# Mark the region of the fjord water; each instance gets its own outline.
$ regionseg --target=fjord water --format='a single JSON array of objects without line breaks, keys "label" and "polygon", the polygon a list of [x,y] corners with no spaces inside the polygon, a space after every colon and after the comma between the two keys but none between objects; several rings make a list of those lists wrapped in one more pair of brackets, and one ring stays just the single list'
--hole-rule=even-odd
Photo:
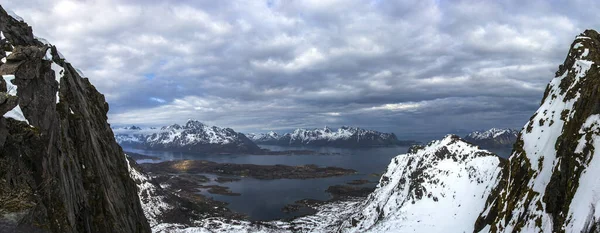
[{"label": "fjord water", "polygon": [[[269,220],[287,218],[305,214],[305,212],[284,213],[281,208],[298,200],[305,199],[327,200],[332,197],[325,191],[330,185],[342,185],[357,179],[366,179],[372,181],[364,186],[375,186],[380,174],[384,172],[393,157],[407,152],[408,147],[391,147],[357,148],[352,149],[323,147],[289,147],[267,146],[260,147],[276,151],[305,149],[331,154],[327,155],[248,155],[241,154],[221,155],[212,155],[188,153],[155,151],[124,148],[127,151],[157,157],[164,161],[189,159],[196,160],[207,160],[222,163],[273,165],[277,164],[290,165],[296,165],[315,164],[321,166],[335,166],[357,170],[357,174],[345,176],[302,180],[294,179],[260,180],[244,176],[240,181],[225,183],[217,185],[229,187],[232,192],[239,193],[242,196],[228,196],[211,194],[204,190],[200,191],[203,195],[209,196],[216,200],[227,202],[230,209],[248,215],[251,220]],[[212,180],[216,179],[217,175],[203,174]],[[141,160],[137,162],[152,162],[148,160]]]}]

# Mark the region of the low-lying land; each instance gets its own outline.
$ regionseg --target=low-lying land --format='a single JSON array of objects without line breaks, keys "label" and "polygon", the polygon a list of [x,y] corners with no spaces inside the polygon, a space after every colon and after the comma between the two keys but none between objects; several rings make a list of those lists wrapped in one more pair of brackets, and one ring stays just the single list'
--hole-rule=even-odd
[{"label": "low-lying land", "polygon": [[346,175],[355,174],[356,170],[336,167],[320,167],[315,164],[298,166],[276,165],[235,164],[231,163],[219,163],[203,160],[180,160],[178,161],[169,161],[158,163],[151,163],[141,164],[145,171],[152,173],[205,173],[230,176],[251,177],[258,179],[302,179],[321,178]]}]

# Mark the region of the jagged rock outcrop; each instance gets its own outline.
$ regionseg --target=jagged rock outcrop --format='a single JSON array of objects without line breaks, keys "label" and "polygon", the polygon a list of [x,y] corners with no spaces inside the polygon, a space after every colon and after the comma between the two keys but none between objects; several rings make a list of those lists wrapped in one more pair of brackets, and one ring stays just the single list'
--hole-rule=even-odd
[{"label": "jagged rock outcrop", "polygon": [[362,147],[385,146],[396,146],[394,145],[407,146],[417,144],[419,142],[411,141],[399,141],[394,133],[384,133],[372,130],[368,130],[354,127],[343,126],[335,131],[327,127],[320,129],[297,129],[291,133],[279,134],[275,132],[270,132],[262,134],[247,134],[248,138],[259,144],[285,146],[321,146],[344,147]]},{"label": "jagged rock outcrop", "polygon": [[352,216],[339,228],[339,232],[472,232],[474,227],[470,223],[475,221],[501,174],[501,160],[498,156],[464,141],[455,135],[448,135],[444,139],[432,142],[425,146],[413,146],[408,153],[394,158],[381,178],[376,190],[360,205],[356,209],[357,213]]},{"label": "jagged rock outcrop", "polygon": [[464,137],[464,140],[477,145],[485,148],[512,147],[516,141],[519,131],[512,129],[504,129],[492,128],[486,131],[476,131],[469,134]]},{"label": "jagged rock outcrop", "polygon": [[116,142],[107,120],[108,105],[104,98],[87,79],[82,77],[60,54],[55,47],[37,40],[27,24],[10,16],[4,9],[0,7],[0,99],[0,141],[0,232],[151,232],[140,204],[135,183],[130,178],[122,150]]},{"label": "jagged rock outcrop", "polygon": [[118,129],[115,138],[118,143],[125,147],[129,147],[154,150],[176,151],[181,152],[216,153],[257,153],[262,151],[258,146],[243,134],[236,132],[230,128],[222,128],[214,126],[209,126],[195,120],[189,120],[183,125],[176,124],[156,129],[143,129],[135,126]]},{"label": "jagged rock outcrop", "polygon": [[600,210],[598,206],[600,199],[600,179],[598,175],[600,168],[599,152],[594,149],[600,147],[600,95],[598,91],[600,87],[600,35],[595,31],[586,29],[572,44],[567,57],[546,89],[540,107],[525,126],[518,138],[501,182],[496,192],[490,199],[487,206],[476,224],[476,231],[487,232],[599,232]]}]

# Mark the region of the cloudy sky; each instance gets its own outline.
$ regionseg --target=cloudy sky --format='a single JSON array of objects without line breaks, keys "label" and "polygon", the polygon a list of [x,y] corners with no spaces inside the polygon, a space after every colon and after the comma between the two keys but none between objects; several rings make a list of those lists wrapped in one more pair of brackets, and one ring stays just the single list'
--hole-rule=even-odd
[{"label": "cloudy sky", "polygon": [[402,137],[413,135],[435,135],[457,130],[481,129],[491,127],[522,127],[538,106],[545,87],[564,58],[574,37],[587,28],[600,28],[599,6],[591,1],[545,1],[349,0],[263,0],[249,1],[179,0],[100,0],[96,1],[34,0],[3,0],[1,4],[24,18],[33,28],[35,34],[55,44],[73,65],[83,71],[106,97],[111,107],[109,119],[114,126],[131,124],[150,126],[182,123],[191,118],[245,132],[288,129],[292,128],[352,125],[397,133]]}]

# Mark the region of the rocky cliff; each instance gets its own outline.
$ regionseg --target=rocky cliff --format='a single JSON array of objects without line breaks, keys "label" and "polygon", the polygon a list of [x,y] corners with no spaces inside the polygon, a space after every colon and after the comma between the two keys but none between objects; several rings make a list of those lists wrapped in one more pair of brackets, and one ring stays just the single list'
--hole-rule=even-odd
[{"label": "rocky cliff", "polygon": [[19,232],[150,232],[149,227],[141,207],[136,186],[130,177],[123,152],[116,142],[107,120],[108,105],[104,98],[86,78],[82,77],[64,58],[55,47],[34,36],[30,27],[20,19],[13,17],[0,7],[0,116],[0,157],[0,231]]},{"label": "rocky cliff", "polygon": [[594,148],[600,148],[600,92],[600,36],[596,31],[586,30],[572,43],[567,57],[546,89],[540,107],[525,126],[516,143],[498,190],[490,199],[487,207],[481,215],[476,225],[476,231],[489,232],[599,232],[600,210],[598,206],[600,199],[600,180],[598,175],[600,170],[600,158]]}]

